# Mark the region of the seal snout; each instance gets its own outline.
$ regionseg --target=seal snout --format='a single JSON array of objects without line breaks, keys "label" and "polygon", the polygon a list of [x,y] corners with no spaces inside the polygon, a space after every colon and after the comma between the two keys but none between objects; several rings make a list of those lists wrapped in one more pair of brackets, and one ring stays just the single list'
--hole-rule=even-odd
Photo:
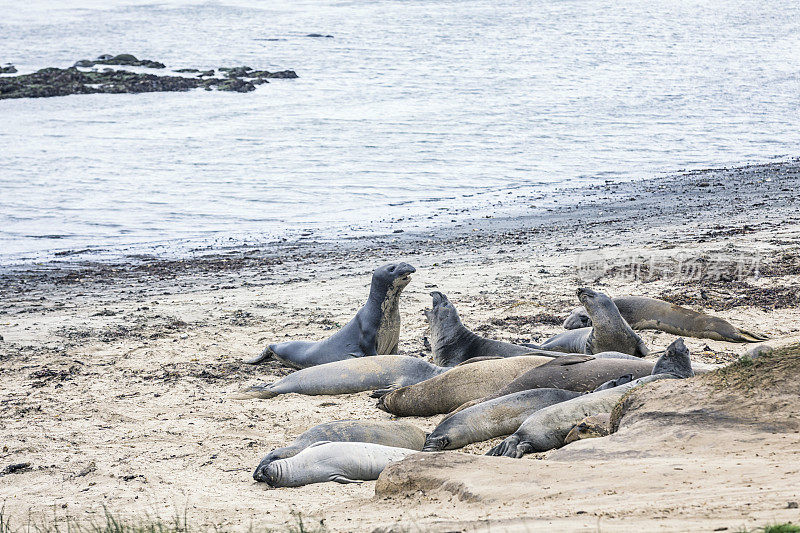
[{"label": "seal snout", "polygon": [[579,300],[582,302],[587,298],[591,298],[592,297],[597,296],[597,292],[589,288],[583,287],[578,288],[576,292]]},{"label": "seal snout", "polygon": [[438,291],[432,291],[430,294],[433,300],[433,307],[435,308],[441,305],[445,305],[450,302],[447,297],[442,293]]}]

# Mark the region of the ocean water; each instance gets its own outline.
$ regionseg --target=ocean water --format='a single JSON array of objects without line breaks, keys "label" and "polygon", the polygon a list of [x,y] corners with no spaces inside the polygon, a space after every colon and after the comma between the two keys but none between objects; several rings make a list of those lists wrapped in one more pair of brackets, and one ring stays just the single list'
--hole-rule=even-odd
[{"label": "ocean water", "polygon": [[[83,95],[38,99],[0,100],[0,263],[46,258],[60,250],[90,249],[126,253],[150,246],[186,249],[206,243],[266,241],[312,234],[316,238],[340,238],[420,225],[433,213],[448,212],[433,222],[444,224],[489,211],[498,199],[522,199],[565,184],[650,177],[675,170],[754,162],[799,155],[800,131],[800,2],[783,0],[757,1],[441,0],[102,1],[0,0],[0,63],[13,62],[22,73],[106,54],[128,53],[166,63],[169,68],[247,65],[261,70],[295,69],[300,79],[274,81],[246,94],[201,91],[128,95]],[[307,33],[331,34],[332,38],[306,38]]]}]

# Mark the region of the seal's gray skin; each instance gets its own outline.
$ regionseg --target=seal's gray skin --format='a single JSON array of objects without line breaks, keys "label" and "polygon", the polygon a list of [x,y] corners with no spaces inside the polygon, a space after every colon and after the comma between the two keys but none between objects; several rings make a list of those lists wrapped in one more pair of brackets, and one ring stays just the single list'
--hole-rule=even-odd
[{"label": "seal's gray skin", "polygon": [[400,388],[382,396],[377,404],[379,408],[398,416],[429,416],[446,413],[468,401],[485,396],[533,368],[554,359],[542,356],[519,356],[514,357],[484,360],[454,367],[440,375],[417,384]]},{"label": "seal's gray skin", "polygon": [[663,355],[657,360],[652,373],[653,375],[664,374],[670,374],[680,379],[693,377],[695,374],[693,370],[689,351],[682,338],[678,338],[669,345]]},{"label": "seal's gray skin", "polygon": [[368,442],[418,451],[422,449],[426,436],[425,432],[413,425],[405,422],[398,421],[356,420],[343,420],[324,423],[311,428],[299,436],[288,446],[274,450],[263,458],[253,474],[255,481],[267,482],[266,467],[273,461],[294,456],[314,443],[322,441],[341,442]]},{"label": "seal's gray skin", "polygon": [[526,418],[539,409],[580,396],[581,393],[559,389],[544,388],[515,393],[473,406],[445,418],[427,438],[422,451],[436,451],[458,449],[471,443],[484,441],[502,435],[507,435],[515,431]]},{"label": "seal's gray skin", "polygon": [[388,264],[374,270],[368,301],[343,328],[327,339],[318,342],[292,341],[276,344],[271,344],[257,357],[246,362],[254,364],[262,361],[272,355],[286,365],[296,368],[305,368],[334,361],[358,357],[392,354],[396,354],[400,327],[399,298],[402,291],[410,281],[410,274],[415,272],[415,267],[403,262]]},{"label": "seal's gray skin", "polygon": [[317,442],[292,457],[273,461],[265,467],[262,480],[272,487],[296,487],[320,482],[357,483],[363,480],[375,480],[389,463],[400,460],[417,451],[409,449],[362,442]]},{"label": "seal's gray skin", "polygon": [[603,413],[587,417],[582,420],[571,429],[565,438],[565,445],[575,441],[590,438],[596,438],[609,435],[611,431],[611,417],[610,413]]},{"label": "seal's gray skin", "polygon": [[578,297],[592,320],[592,327],[583,328],[562,333],[546,341],[537,348],[576,353],[592,354],[607,351],[617,351],[635,356],[644,357],[649,351],[642,340],[631,328],[621,315],[613,301],[606,295],[587,288],[578,288],[577,293]]},{"label": "seal's gray skin", "polygon": [[650,375],[654,367],[654,363],[640,359],[633,360],[610,358],[596,358],[592,356],[574,354],[556,358],[545,364],[530,370],[480,400],[485,401],[516,392],[541,388],[556,388],[581,392],[589,392],[601,386],[610,380],[614,380],[626,374],[632,374],[634,379]]},{"label": "seal's gray skin", "polygon": [[[686,375],[685,363],[689,361],[689,353],[681,338],[671,344],[653,367],[654,374],[611,388],[594,392],[539,410],[526,419],[517,431],[487,453],[487,455],[501,455],[518,458],[528,453],[545,451],[562,446],[567,435],[573,427],[586,417],[598,414],[611,412],[619,399],[633,387],[659,379],[678,379]],[[680,373],[673,375],[672,370]],[[671,373],[654,373],[667,371]]]},{"label": "seal's gray skin", "polygon": [[566,436],[575,425],[588,416],[611,411],[619,399],[631,388],[655,380],[673,376],[665,375],[647,376],[613,388],[587,394],[537,411],[526,419],[515,433],[490,450],[487,455],[521,458],[525,454],[545,451],[563,446]]},{"label": "seal's gray skin", "polygon": [[271,398],[281,394],[294,393],[308,395],[334,395],[354,393],[381,388],[395,388],[415,384],[443,373],[448,369],[439,367],[417,357],[393,355],[378,356],[337,361],[297,371],[271,384],[254,386],[235,396],[234,399],[261,398]]},{"label": "seal's gray skin", "polygon": [[[638,330],[651,329],[663,331],[671,334],[733,342],[758,342],[768,339],[763,335],[738,328],[723,319],[689,309],[658,299],[636,296],[625,296],[612,299],[621,315],[632,328]],[[584,307],[577,307],[564,322],[564,328],[570,330],[592,326],[592,321]]]},{"label": "seal's gray skin", "polygon": [[531,352],[530,348],[509,343],[488,339],[475,334],[464,326],[454,306],[443,293],[436,291],[430,293],[433,299],[432,310],[425,310],[425,314],[430,326],[431,335],[430,340],[433,358],[433,362],[441,366],[454,366],[474,357],[493,356],[506,357],[522,355]]},{"label": "seal's gray skin", "polygon": [[634,380],[633,374],[626,374],[620,377],[606,382],[594,389],[592,392],[596,392],[602,390],[613,388],[632,381]]}]

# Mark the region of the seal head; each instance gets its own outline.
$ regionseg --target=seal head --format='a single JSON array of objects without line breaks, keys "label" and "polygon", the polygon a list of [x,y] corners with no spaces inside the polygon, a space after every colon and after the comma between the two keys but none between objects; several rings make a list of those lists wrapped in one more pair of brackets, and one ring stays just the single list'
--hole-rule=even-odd
[{"label": "seal head", "polygon": [[670,374],[680,378],[694,377],[694,373],[691,364],[690,353],[682,338],[678,338],[666,348],[666,353],[657,360],[652,372],[653,375],[662,374]]}]

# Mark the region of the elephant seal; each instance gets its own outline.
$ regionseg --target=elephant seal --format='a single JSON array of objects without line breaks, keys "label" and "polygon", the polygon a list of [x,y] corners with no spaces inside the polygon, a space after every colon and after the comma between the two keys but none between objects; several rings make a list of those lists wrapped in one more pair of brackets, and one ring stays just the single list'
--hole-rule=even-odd
[{"label": "elephant seal", "polygon": [[[738,328],[723,319],[657,299],[637,296],[625,296],[612,299],[621,315],[634,330],[652,329],[678,335],[732,342],[760,342],[768,339],[763,335]],[[593,323],[585,308],[578,306],[564,322],[564,328],[570,330],[592,326]]]},{"label": "elephant seal", "polygon": [[523,355],[531,352],[530,348],[523,346],[489,339],[479,336],[465,327],[462,322],[455,307],[443,293],[436,291],[430,293],[433,299],[432,309],[423,311],[430,325],[430,341],[432,352],[433,362],[441,366],[454,366],[474,357],[491,356],[507,357]]},{"label": "elephant seal", "polygon": [[610,413],[602,413],[596,415],[588,416],[576,424],[569,432],[565,438],[564,444],[568,444],[575,441],[585,439],[602,437],[610,434],[611,426]]},{"label": "elephant seal", "polygon": [[417,452],[411,449],[387,446],[373,443],[355,442],[317,442],[290,458],[276,460],[269,463],[263,471],[262,480],[272,487],[296,487],[320,482],[357,483],[363,480],[375,480],[389,463],[398,461],[409,455]]},{"label": "elephant seal", "polygon": [[[678,339],[670,345],[654,367],[654,374],[637,379],[619,386],[583,395],[573,399],[541,409],[528,417],[515,433],[490,450],[487,455],[503,456],[519,458],[528,453],[545,451],[562,446],[566,437],[573,427],[586,417],[603,413],[610,413],[618,401],[631,389],[642,384],[661,379],[679,379],[685,374],[683,370],[687,363],[691,370],[690,355],[682,340]],[[679,371],[679,375],[657,372],[674,370]]]},{"label": "elephant seal", "polygon": [[377,403],[379,408],[398,416],[429,416],[446,413],[468,401],[486,396],[527,371],[552,360],[551,358],[542,356],[520,356],[479,361],[461,366],[457,366],[435,377],[419,383],[397,389],[382,396]]},{"label": "elephant seal", "polygon": [[643,341],[631,328],[622,316],[613,301],[606,295],[587,288],[578,288],[577,293],[579,300],[584,306],[591,320],[592,326],[568,331],[557,335],[549,339],[540,345],[531,345],[537,348],[575,353],[593,354],[606,351],[616,351],[640,357],[646,356],[649,352]]},{"label": "elephant seal", "polygon": [[366,303],[344,327],[327,339],[317,342],[291,341],[270,345],[257,357],[246,362],[255,364],[273,356],[285,364],[295,368],[303,368],[349,358],[379,355],[396,354],[400,327],[399,300],[400,294],[410,281],[410,274],[417,270],[405,262],[387,264],[374,270],[368,299]]},{"label": "elephant seal", "polygon": [[320,424],[309,429],[299,436],[288,446],[273,450],[262,459],[253,474],[253,478],[257,481],[267,482],[266,469],[269,463],[279,459],[285,459],[296,455],[313,444],[320,441],[341,442],[366,442],[408,449],[417,451],[421,450],[426,438],[425,432],[413,425],[402,421],[354,420],[341,420]]},{"label": "elephant seal", "polygon": [[550,388],[518,392],[475,405],[445,418],[427,437],[422,452],[458,449],[471,443],[484,441],[498,436],[511,434],[534,412],[542,408],[580,396],[582,393]]},{"label": "elephant seal", "polygon": [[336,361],[296,371],[274,383],[254,386],[247,389],[243,392],[233,396],[234,399],[262,398],[271,398],[282,394],[293,393],[308,395],[334,395],[355,393],[380,388],[401,387],[415,384],[446,372],[448,368],[442,368],[416,357],[396,355],[381,355],[377,356]]},{"label": "elephant seal", "polygon": [[633,374],[626,374],[620,377],[606,382],[594,389],[592,392],[596,392],[598,391],[616,387],[629,382],[633,381],[634,377]]}]

